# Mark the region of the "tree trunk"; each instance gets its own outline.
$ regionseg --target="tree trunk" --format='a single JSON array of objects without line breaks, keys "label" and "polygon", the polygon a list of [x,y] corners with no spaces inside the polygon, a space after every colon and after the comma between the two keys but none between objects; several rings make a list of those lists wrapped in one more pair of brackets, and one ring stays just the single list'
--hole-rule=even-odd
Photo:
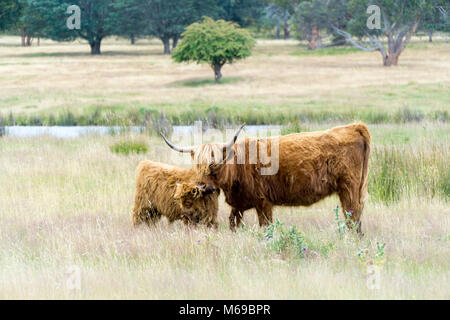
[{"label": "tree trunk", "polygon": [[37,41],[37,46],[40,46],[40,36],[38,36]]},{"label": "tree trunk", "polygon": [[277,15],[276,22],[276,39],[280,39],[280,19]]},{"label": "tree trunk", "polygon": [[289,39],[290,35],[290,27],[288,21],[288,15],[289,14],[285,13],[284,18],[284,27],[283,25],[284,31],[284,40]]},{"label": "tree trunk", "polygon": [[174,36],[172,42],[172,50],[176,48],[177,45],[179,40],[179,36]]},{"label": "tree trunk", "polygon": [[161,39],[164,45],[164,54],[166,55],[170,55],[171,51],[170,50],[170,38],[164,38],[162,39]]},{"label": "tree trunk", "polygon": [[97,55],[101,54],[101,49],[100,51],[101,45],[101,39],[99,40],[95,40],[91,42],[90,41],[91,53],[93,55]]},{"label": "tree trunk", "polygon": [[218,83],[219,83],[222,77],[221,69],[223,65],[219,64],[216,64],[212,66],[213,70],[214,70],[215,78],[215,82]]},{"label": "tree trunk", "polygon": [[313,26],[312,31],[311,29],[311,34],[308,38],[308,48],[309,50],[313,50],[317,49],[318,43],[319,34],[317,26]]},{"label": "tree trunk", "polygon": [[26,28],[22,28],[21,31],[21,43],[22,47],[25,47],[26,45],[25,38],[26,40],[25,29]]},{"label": "tree trunk", "polygon": [[284,27],[284,38],[285,40],[290,38],[290,26],[286,23]]},{"label": "tree trunk", "polygon": [[391,66],[392,65],[391,60],[389,56],[390,55],[386,55],[382,57],[383,59],[383,65],[387,67]]},{"label": "tree trunk", "polygon": [[398,65],[398,61],[401,53],[401,51],[397,51],[399,52],[393,52],[385,53],[384,55],[382,54],[383,61],[383,65],[387,67],[394,66]]},{"label": "tree trunk", "polygon": [[399,53],[396,53],[393,55],[392,62],[393,65],[396,66],[398,65],[398,62],[401,52],[397,52]]},{"label": "tree trunk", "polygon": [[131,45],[134,45],[136,40],[134,34],[132,34],[131,33],[130,38]]},{"label": "tree trunk", "polygon": [[32,42],[31,35],[29,34],[27,34],[26,39],[26,46],[31,46]]},{"label": "tree trunk", "polygon": [[433,35],[433,30],[432,32],[431,30],[427,32],[429,38],[429,42],[432,43],[433,41],[432,37]]}]

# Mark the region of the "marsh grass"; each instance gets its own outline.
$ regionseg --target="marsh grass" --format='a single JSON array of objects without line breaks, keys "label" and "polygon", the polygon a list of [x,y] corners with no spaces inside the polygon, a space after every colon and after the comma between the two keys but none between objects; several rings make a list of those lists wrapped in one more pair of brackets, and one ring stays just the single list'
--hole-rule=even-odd
[{"label": "marsh grass", "polygon": [[[158,41],[144,39],[136,46],[130,46],[124,41],[106,38],[103,45],[105,54],[95,57],[89,56],[86,43],[71,43],[57,44],[51,41],[43,41],[42,46],[27,48],[3,46],[0,55],[0,113],[3,118],[12,118],[8,124],[28,125],[140,125],[145,122],[148,112],[156,117],[163,113],[172,124],[191,124],[196,120],[208,121],[213,116],[219,125],[244,122],[248,124],[287,124],[291,122],[345,122],[360,120],[370,123],[405,123],[417,121],[449,121],[448,104],[450,59],[444,42],[438,41],[433,44],[422,44],[415,39],[403,53],[398,67],[388,69],[381,66],[377,53],[333,54],[349,48],[327,48],[322,53],[293,56],[291,52],[302,51],[297,41],[271,41],[259,40],[253,56],[241,62],[224,66],[225,83],[216,86],[209,82],[212,73],[208,65],[174,64],[169,57],[159,54],[161,47]],[[0,44],[20,43],[20,37],[0,37]],[[26,108],[33,105],[38,108]]]},{"label": "marsh grass", "polygon": [[[437,178],[449,155],[442,145],[448,125],[430,126],[425,130],[421,125],[407,124],[402,127],[387,125],[369,126],[374,140],[373,158],[370,165],[369,197],[362,219],[365,236],[361,239],[348,232],[339,232],[333,210],[339,202],[337,197],[331,197],[311,207],[276,208],[273,216],[281,222],[284,236],[277,230],[270,242],[266,238],[267,230],[258,228],[256,216],[251,210],[244,217],[245,227],[232,234],[228,229],[229,207],[220,198],[219,229],[215,231],[201,228],[189,229],[178,223],[170,225],[164,220],[152,228],[132,229],[130,213],[133,203],[135,168],[140,160],[147,159],[166,162],[169,151],[158,138],[126,132],[112,136],[90,136],[63,140],[46,136],[31,138],[1,137],[0,142],[0,288],[0,298],[71,298],[220,299],[259,298],[264,299],[357,299],[448,299],[450,292],[448,256],[449,251],[450,217],[448,202],[439,192],[429,193],[426,186]],[[386,163],[394,168],[392,175],[399,175],[399,193],[396,201],[379,201],[375,195],[383,186],[377,184]],[[149,148],[145,155],[132,153],[125,157],[111,152],[109,146],[122,141],[147,141]],[[380,262],[380,289],[370,290],[367,285],[367,265],[378,259],[379,251],[377,244],[385,244]],[[69,266],[77,266],[81,273],[81,290],[71,290],[66,286]],[[410,138],[406,143],[404,139],[388,140],[393,131]],[[423,187],[411,188],[420,178],[425,183]],[[304,258],[297,255],[299,242]],[[318,129],[316,124],[308,129]],[[346,218],[339,212],[341,220]]]},{"label": "marsh grass", "polygon": [[[81,113],[62,109],[54,113],[34,114],[11,114],[7,117],[4,116],[6,125],[50,125],[73,126],[100,125],[104,126],[131,125],[147,125],[149,115],[154,119],[164,117],[173,125],[189,125],[197,121],[210,122],[212,117],[215,122],[223,125],[236,124],[244,122],[249,125],[294,125],[292,131],[296,130],[294,126],[304,123],[322,123],[363,121],[370,124],[391,123],[403,123],[429,121],[450,122],[450,116],[448,110],[433,110],[425,112],[419,109],[412,109],[408,107],[404,107],[397,110],[356,110],[336,112],[325,110],[317,110],[305,108],[297,111],[293,108],[272,108],[262,105],[254,105],[247,109],[241,109],[237,106],[230,105],[218,106],[212,106],[201,103],[192,105],[187,108],[172,106],[164,108],[160,106],[150,107],[145,106],[139,107],[129,107],[125,108],[121,106],[89,108]],[[289,127],[284,131],[289,133]]]},{"label": "marsh grass", "polygon": [[[253,56],[243,62],[223,67],[227,76],[244,80],[224,85],[173,86],[174,82],[210,78],[209,66],[175,65],[161,53],[161,42],[142,40],[135,46],[111,39],[105,39],[102,51],[113,53],[95,57],[89,56],[87,43],[58,44],[44,39],[40,47],[21,48],[19,37],[0,37],[0,116],[4,124],[71,125],[94,124],[128,126],[135,124],[164,128],[169,121],[173,124],[191,124],[199,118],[211,123],[287,124],[286,132],[324,129],[355,120],[366,120],[374,139],[369,174],[369,197],[362,219],[365,236],[361,239],[346,231],[340,232],[333,211],[340,202],[335,195],[310,207],[275,207],[274,216],[282,223],[286,241],[268,247],[264,230],[257,227],[256,213],[249,211],[244,218],[245,227],[232,234],[228,229],[229,208],[221,197],[218,230],[187,229],[180,223],[169,224],[164,220],[152,228],[132,229],[130,215],[133,204],[135,169],[140,160],[148,159],[181,165],[170,157],[170,150],[155,136],[124,131],[110,135],[63,139],[46,136],[30,138],[0,137],[0,298],[17,299],[118,299],[450,299],[450,276],[449,265],[450,231],[448,152],[449,130],[448,125],[449,53],[444,44],[411,43],[402,55],[399,67],[388,70],[381,67],[378,53],[322,54],[291,55],[299,50],[297,41],[259,41]],[[146,141],[148,148],[146,154],[131,152],[126,156],[112,152],[109,147],[124,141]],[[367,268],[371,261],[380,264],[380,288],[372,290],[368,287]],[[77,266],[81,273],[81,290],[72,290],[67,286],[69,266]],[[307,248],[303,258],[298,258],[296,242]]]},{"label": "marsh grass", "polygon": [[440,198],[446,201],[450,201],[450,196],[449,192],[450,186],[450,168],[448,164],[450,157],[448,143],[430,143],[425,145],[376,146],[371,153],[371,173],[369,177],[369,192],[373,198],[387,203],[398,201],[403,198],[413,198],[418,196],[422,198]]},{"label": "marsh grass", "polygon": [[126,140],[118,142],[117,142],[110,146],[110,150],[115,153],[118,154],[128,155],[133,153],[136,154],[143,154],[147,153],[148,149],[148,147],[146,143],[142,141],[135,141]]}]

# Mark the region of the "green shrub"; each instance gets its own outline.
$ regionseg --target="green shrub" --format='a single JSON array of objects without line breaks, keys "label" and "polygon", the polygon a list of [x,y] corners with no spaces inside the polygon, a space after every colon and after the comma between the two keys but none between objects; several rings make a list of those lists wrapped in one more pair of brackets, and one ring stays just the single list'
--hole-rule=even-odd
[{"label": "green shrub", "polygon": [[123,141],[113,144],[110,148],[110,149],[113,153],[126,155],[133,154],[145,154],[148,150],[146,143],[137,141]]},{"label": "green shrub", "polygon": [[276,221],[268,226],[265,235],[266,240],[268,246],[274,250],[278,254],[285,256],[291,256],[301,258],[305,258],[306,246],[305,241],[302,234],[297,231],[296,226],[291,226],[290,228],[284,227],[284,223],[283,223],[276,219]]}]

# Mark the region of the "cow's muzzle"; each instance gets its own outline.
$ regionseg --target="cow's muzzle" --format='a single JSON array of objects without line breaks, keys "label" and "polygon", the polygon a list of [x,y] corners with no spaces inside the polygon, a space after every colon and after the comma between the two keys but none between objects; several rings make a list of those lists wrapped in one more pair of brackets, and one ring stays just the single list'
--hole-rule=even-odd
[{"label": "cow's muzzle", "polygon": [[208,194],[218,193],[218,194],[220,193],[220,189],[215,187],[214,185],[206,185],[204,189],[203,193],[207,195]]}]

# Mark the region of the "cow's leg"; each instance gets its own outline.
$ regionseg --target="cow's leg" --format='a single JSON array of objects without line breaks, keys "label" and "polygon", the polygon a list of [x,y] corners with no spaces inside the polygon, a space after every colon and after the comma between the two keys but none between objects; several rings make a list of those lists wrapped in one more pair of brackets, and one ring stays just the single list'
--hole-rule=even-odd
[{"label": "cow's leg", "polygon": [[273,222],[272,213],[272,211],[273,205],[266,201],[263,201],[261,205],[261,206],[256,207],[256,209],[258,217],[259,224],[262,228],[262,226],[267,226]]},{"label": "cow's leg", "polygon": [[360,220],[364,204],[360,204],[359,199],[359,190],[360,186],[355,184],[347,183],[339,186],[339,191],[338,193],[342,207],[345,219],[347,220],[347,214],[345,213],[350,213],[350,217],[347,225],[349,229],[353,229],[353,226],[356,226],[356,231],[361,235],[361,220]]},{"label": "cow's leg", "polygon": [[230,230],[234,231],[237,229],[235,228],[240,226],[243,215],[238,209],[234,208],[232,208],[229,218],[229,222]]},{"label": "cow's leg", "polygon": [[236,214],[236,227],[239,228],[242,222],[243,216],[243,212],[242,212],[238,210]]}]

